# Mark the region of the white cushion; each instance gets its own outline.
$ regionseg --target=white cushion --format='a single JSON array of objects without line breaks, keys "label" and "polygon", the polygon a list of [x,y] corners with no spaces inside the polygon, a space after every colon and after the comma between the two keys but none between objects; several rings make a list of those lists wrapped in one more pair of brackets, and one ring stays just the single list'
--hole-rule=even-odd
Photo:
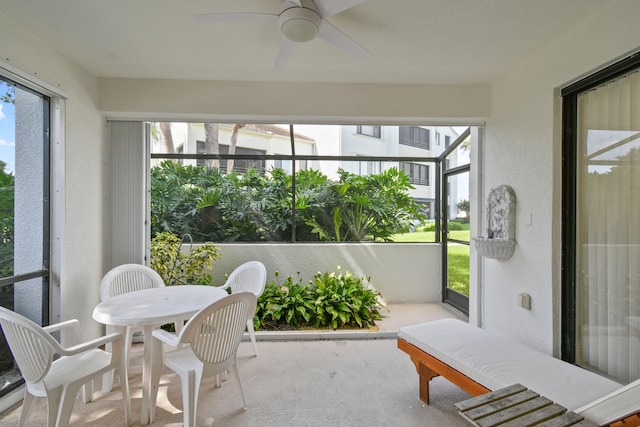
[{"label": "white cushion", "polygon": [[513,340],[474,326],[457,319],[442,319],[423,323],[406,326],[399,329],[398,336],[488,388],[495,390],[517,383],[521,384],[570,410],[574,409],[623,387],[621,384],[589,371],[525,346]]},{"label": "white cushion", "polygon": [[634,414],[640,412],[640,379],[639,379],[613,392],[582,407],[575,410],[575,412],[594,422],[599,425],[607,425],[617,420]]}]

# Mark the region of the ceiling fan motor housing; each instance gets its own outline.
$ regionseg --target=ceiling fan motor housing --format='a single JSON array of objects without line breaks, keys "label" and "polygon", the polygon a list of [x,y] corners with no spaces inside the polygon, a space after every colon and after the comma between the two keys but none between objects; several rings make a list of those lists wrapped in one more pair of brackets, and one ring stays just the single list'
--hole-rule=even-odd
[{"label": "ceiling fan motor housing", "polygon": [[288,39],[295,42],[307,42],[313,40],[318,34],[322,20],[322,18],[312,0],[300,0],[301,7],[294,2],[285,1],[279,16],[279,23],[282,34]]}]

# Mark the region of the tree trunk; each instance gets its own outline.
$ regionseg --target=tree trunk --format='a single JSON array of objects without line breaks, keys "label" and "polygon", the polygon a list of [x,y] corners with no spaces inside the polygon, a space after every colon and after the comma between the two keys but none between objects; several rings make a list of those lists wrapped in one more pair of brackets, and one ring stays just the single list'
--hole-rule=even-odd
[{"label": "tree trunk", "polygon": [[[205,135],[205,139],[204,154],[220,154],[219,147],[218,123],[204,123]],[[216,168],[216,169],[220,167],[220,163],[219,159],[209,159],[205,161],[205,167],[208,168]]]},{"label": "tree trunk", "polygon": [[[241,128],[245,126],[245,124],[234,124],[233,130],[230,138],[229,153],[231,155],[235,154],[237,142],[238,132]],[[227,164],[227,174],[229,174],[233,171],[234,165],[234,159],[228,159]]]},{"label": "tree trunk", "polygon": [[159,125],[161,133],[163,138],[164,148],[164,152],[168,154],[175,154],[175,148],[172,136],[171,127],[171,122],[160,122]]}]

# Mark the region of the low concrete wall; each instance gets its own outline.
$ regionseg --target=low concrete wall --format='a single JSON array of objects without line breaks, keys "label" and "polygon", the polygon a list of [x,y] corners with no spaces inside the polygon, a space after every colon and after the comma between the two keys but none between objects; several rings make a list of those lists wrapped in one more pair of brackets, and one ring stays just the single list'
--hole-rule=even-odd
[{"label": "low concrete wall", "polygon": [[317,272],[336,272],[339,265],[343,273],[349,271],[355,275],[369,277],[374,288],[378,290],[386,303],[416,303],[441,301],[441,249],[439,244],[412,243],[392,244],[381,243],[371,244],[352,243],[346,244],[325,243],[321,244],[303,243],[290,244],[276,243],[244,244],[243,243],[219,244],[221,256],[214,262],[213,280],[215,284],[222,284],[225,280],[225,274],[229,274],[235,267],[249,260],[258,260],[264,263],[267,269],[267,283],[275,278],[274,273],[279,271],[279,280],[283,280],[291,273],[296,279],[299,274],[305,284]]}]

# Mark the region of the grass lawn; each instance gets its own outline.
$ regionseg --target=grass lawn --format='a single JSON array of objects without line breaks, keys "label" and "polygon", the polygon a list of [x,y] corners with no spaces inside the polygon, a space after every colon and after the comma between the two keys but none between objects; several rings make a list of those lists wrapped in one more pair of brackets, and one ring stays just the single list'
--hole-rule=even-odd
[{"label": "grass lawn", "polygon": [[450,243],[448,253],[448,264],[449,286],[452,289],[466,296],[469,296],[469,268],[470,246],[452,243]]}]

